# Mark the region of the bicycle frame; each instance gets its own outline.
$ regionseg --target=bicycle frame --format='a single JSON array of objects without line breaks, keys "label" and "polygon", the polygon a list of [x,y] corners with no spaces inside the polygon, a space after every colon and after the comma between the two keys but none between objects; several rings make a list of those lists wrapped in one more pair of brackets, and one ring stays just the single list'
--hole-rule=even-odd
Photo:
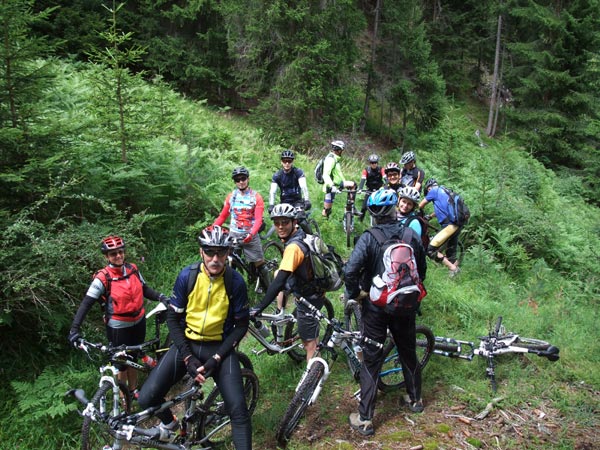
[{"label": "bicycle frame", "polygon": [[256,327],[252,325],[248,327],[248,332],[257,339],[264,348],[260,350],[253,350],[254,355],[259,355],[265,352],[269,354],[284,354],[297,347],[302,345],[302,343],[293,341],[289,342],[284,341],[284,331],[289,322],[296,322],[296,318],[291,313],[286,313],[284,309],[282,309],[276,314],[262,313],[256,316],[256,321],[261,321],[269,323],[271,327],[275,327],[276,333],[274,342],[270,342],[260,333]]},{"label": "bicycle frame", "polygon": [[[157,431],[137,426],[141,422],[153,416],[158,412],[183,402],[189,399],[190,401],[181,422],[181,434],[185,435],[188,424],[195,419],[197,402],[203,399],[202,385],[194,382],[190,388],[158,406],[148,408],[137,413],[128,415],[124,412],[115,411],[110,417],[98,409],[86,398],[83,389],[69,391],[80,403],[87,406],[81,414],[95,421],[105,421],[111,430],[111,435],[114,439],[112,450],[122,449],[125,444],[136,444],[142,447],[148,447],[171,450],[186,450],[186,446],[178,444],[158,441]],[[208,442],[210,436],[205,436],[196,443],[202,445]],[[118,398],[118,388],[116,394]]]}]

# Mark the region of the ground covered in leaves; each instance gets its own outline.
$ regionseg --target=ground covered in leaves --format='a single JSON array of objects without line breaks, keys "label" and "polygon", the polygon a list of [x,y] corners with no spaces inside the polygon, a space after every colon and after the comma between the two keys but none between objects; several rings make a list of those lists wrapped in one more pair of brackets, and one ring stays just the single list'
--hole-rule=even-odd
[{"label": "ground covered in leaves", "polygon": [[389,395],[379,400],[374,421],[375,436],[365,437],[350,429],[347,423],[348,413],[356,410],[357,403],[347,396],[334,399],[338,404],[333,411],[315,405],[309,409],[306,420],[300,424],[288,446],[289,449],[315,448],[320,449],[408,449],[412,450],[445,449],[562,449],[585,450],[600,449],[600,417],[598,409],[600,402],[600,392],[578,386],[565,386],[566,389],[587,389],[595,407],[584,422],[567,417],[549,400],[536,399],[535,406],[525,400],[516,407],[504,407],[501,395],[492,399],[482,410],[474,411],[466,402],[454,401],[450,405],[448,401],[437,400],[437,392],[429,392],[424,397],[426,411],[422,414],[413,414],[398,407],[398,395]]}]

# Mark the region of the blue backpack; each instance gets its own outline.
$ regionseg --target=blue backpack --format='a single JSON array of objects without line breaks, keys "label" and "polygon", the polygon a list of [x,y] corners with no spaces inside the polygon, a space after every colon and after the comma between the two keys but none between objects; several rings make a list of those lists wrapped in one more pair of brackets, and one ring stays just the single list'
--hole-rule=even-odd
[{"label": "blue backpack", "polygon": [[461,196],[450,189],[443,186],[440,186],[449,197],[449,222],[453,223],[459,227],[462,227],[467,224],[470,218],[470,211],[468,207]]}]

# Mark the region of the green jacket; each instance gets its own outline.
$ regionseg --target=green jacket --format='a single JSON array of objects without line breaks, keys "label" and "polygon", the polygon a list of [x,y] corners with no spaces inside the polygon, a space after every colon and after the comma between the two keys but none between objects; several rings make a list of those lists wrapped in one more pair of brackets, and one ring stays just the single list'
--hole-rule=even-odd
[{"label": "green jacket", "polygon": [[329,187],[335,186],[339,187],[340,183],[344,182],[345,178],[340,165],[338,161],[341,157],[332,152],[331,151],[327,156],[324,161],[323,170],[323,178],[324,182],[322,190],[326,192]]}]

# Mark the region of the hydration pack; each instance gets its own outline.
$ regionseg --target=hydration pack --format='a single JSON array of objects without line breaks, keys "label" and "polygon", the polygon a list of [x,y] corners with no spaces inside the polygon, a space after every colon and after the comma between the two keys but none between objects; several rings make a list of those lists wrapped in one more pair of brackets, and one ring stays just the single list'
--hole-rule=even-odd
[{"label": "hydration pack", "polygon": [[468,207],[461,196],[450,189],[443,186],[440,186],[449,197],[449,207],[450,214],[449,221],[459,227],[462,227],[467,224],[470,218],[470,211]]},{"label": "hydration pack", "polygon": [[308,234],[301,241],[307,249],[307,256],[310,260],[313,277],[311,281],[317,289],[328,292],[337,290],[343,285],[343,263],[341,257],[337,254],[332,246],[328,246],[319,236]]},{"label": "hydration pack", "polygon": [[420,280],[413,248],[396,235],[389,238],[379,229],[375,227],[367,231],[373,235],[380,245],[379,257],[383,263],[383,272],[374,276],[369,293],[369,298],[373,304],[383,309],[388,313],[395,316],[401,316],[416,313],[420,302],[426,294],[425,289]]}]

